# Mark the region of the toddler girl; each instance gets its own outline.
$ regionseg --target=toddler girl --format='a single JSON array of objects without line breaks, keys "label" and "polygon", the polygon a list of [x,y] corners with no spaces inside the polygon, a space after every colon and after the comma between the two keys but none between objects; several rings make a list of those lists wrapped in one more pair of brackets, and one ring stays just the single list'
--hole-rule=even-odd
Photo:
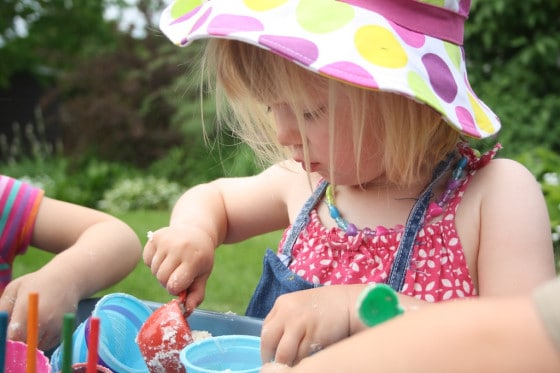
[{"label": "toddler girl", "polygon": [[190,1],[177,0],[164,11],[160,27],[174,43],[184,46],[197,39],[209,39],[202,65],[215,85],[219,118],[254,149],[257,155],[270,166],[257,176],[219,179],[187,190],[174,207],[169,226],[156,231],[144,252],[144,260],[161,283],[174,295],[185,289],[189,294],[185,305],[192,309],[201,303],[217,246],[285,228],[277,253],[266,252],[263,275],[246,314],[265,318],[262,334],[262,358],[290,364],[364,327],[355,316],[354,303],[367,283],[387,283],[400,293],[401,303],[406,307],[459,298],[525,293],[554,275],[549,221],[542,193],[532,175],[522,165],[507,159],[492,160],[500,145],[481,155],[464,143],[467,138],[487,138],[497,133],[501,125],[493,112],[474,94],[468,82],[462,45],[463,27],[471,1],[451,0],[436,6],[433,1],[343,0],[210,0],[193,7]]}]

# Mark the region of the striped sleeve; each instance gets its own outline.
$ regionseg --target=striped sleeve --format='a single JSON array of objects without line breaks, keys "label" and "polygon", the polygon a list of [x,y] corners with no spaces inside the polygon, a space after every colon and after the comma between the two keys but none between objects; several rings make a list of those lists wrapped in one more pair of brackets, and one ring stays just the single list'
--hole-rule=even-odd
[{"label": "striped sleeve", "polygon": [[42,190],[22,181],[2,175],[0,175],[0,289],[3,289],[11,279],[11,266],[16,255],[25,253],[26,250],[30,243],[36,218],[39,208],[40,203],[44,194]]}]

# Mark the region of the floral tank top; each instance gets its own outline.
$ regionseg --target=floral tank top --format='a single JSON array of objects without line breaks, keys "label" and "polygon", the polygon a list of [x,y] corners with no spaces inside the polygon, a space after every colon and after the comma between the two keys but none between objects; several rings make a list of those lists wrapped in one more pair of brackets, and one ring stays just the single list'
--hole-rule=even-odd
[{"label": "floral tank top", "polygon": [[[354,236],[349,236],[339,227],[325,228],[320,220],[315,207],[311,212],[309,222],[299,235],[292,249],[292,260],[289,267],[293,272],[311,283],[324,285],[349,284],[385,283],[392,267],[402,234],[402,225],[371,236],[360,231]],[[417,236],[401,293],[410,296],[430,302],[437,302],[451,299],[468,297],[477,295],[467,264],[455,224],[455,216],[465,191],[477,170],[489,161],[500,147],[499,143],[494,149],[479,158],[469,160],[469,170],[439,215],[442,219],[427,218]],[[279,244],[280,253],[290,228],[289,226],[284,232]]]}]

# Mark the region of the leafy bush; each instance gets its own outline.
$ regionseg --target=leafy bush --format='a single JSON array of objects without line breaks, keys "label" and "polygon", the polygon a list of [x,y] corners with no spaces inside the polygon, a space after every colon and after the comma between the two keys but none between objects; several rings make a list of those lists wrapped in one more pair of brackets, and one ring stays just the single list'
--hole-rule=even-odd
[{"label": "leafy bush", "polygon": [[107,190],[98,204],[98,208],[114,214],[139,210],[169,210],[185,189],[178,184],[165,179],[149,176],[147,177],[139,177],[132,179],[125,179],[117,182],[113,188]]},{"label": "leafy bush", "polygon": [[469,79],[474,89],[496,113],[502,120],[503,128],[500,134],[500,141],[504,146],[503,153],[511,157],[524,151],[528,151],[537,145],[544,146],[556,152],[560,152],[560,126],[555,124],[560,114],[560,79],[552,78],[559,75],[560,47],[560,22],[556,21],[560,10],[560,1],[527,0],[523,1],[499,0],[490,1],[473,0],[470,15],[465,27],[465,47],[467,56]]},{"label": "leafy bush", "polygon": [[535,176],[541,185],[546,201],[550,217],[552,229],[552,236],[558,269],[560,270],[560,172],[560,156],[554,152],[543,147],[538,147],[530,151],[525,152],[518,156],[517,160],[525,165]]}]

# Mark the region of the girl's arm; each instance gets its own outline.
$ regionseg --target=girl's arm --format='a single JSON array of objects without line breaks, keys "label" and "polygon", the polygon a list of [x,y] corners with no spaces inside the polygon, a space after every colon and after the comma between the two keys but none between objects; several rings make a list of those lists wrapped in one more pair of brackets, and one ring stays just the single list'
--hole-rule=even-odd
[{"label": "girl's arm", "polygon": [[185,227],[195,225],[210,236],[216,247],[224,243],[232,243],[241,241],[257,235],[276,230],[288,226],[289,220],[286,204],[287,185],[296,174],[279,165],[275,165],[257,175],[249,177],[227,178],[218,179],[209,183],[196,186],[187,191],[177,202],[173,209],[170,222],[170,227]]},{"label": "girl's arm", "polygon": [[512,295],[528,293],[538,285],[554,277],[555,272],[550,222],[543,194],[538,183],[530,172],[519,163],[505,159],[497,159],[479,171],[479,178],[475,179],[472,186],[480,199],[480,222],[478,238],[478,254],[476,265],[470,268],[478,282],[478,288],[480,296],[495,295]]},{"label": "girl's arm", "polygon": [[157,230],[145,246],[144,260],[158,280],[172,294],[177,294],[184,290],[187,290],[186,308],[191,311],[204,300],[205,286],[213,266],[215,249],[223,243],[237,242],[253,236],[286,227],[290,222],[285,201],[290,181],[296,174],[280,166],[274,166],[255,176],[236,178],[224,178],[193,187],[184,193],[173,208],[169,226]]}]

